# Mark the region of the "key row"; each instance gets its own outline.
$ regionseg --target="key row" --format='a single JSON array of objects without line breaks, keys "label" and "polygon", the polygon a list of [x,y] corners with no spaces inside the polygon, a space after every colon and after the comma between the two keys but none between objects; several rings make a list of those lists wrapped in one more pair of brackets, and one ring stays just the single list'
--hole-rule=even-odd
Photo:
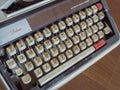
[{"label": "key row", "polygon": [[[62,35],[63,33],[62,37],[63,35],[62,40],[65,41],[65,45],[61,44],[63,43],[57,45],[61,53],[62,52],[66,49],[66,47],[69,48],[73,46],[73,43],[76,44],[80,42],[79,36],[77,35],[73,36],[72,39],[71,41],[71,39],[67,39],[67,37],[65,33],[63,31]],[[45,50],[43,45],[41,44],[39,44],[35,46],[35,50],[35,51],[32,49],[31,49],[25,51],[27,56],[28,56],[29,59],[31,59],[36,56],[36,53],[34,52],[37,51],[37,54],[40,54],[44,52],[44,50]],[[44,43],[46,49],[50,49],[50,53],[51,52],[53,57],[56,57],[54,56],[58,55],[58,49],[54,47],[53,49],[52,46],[53,46],[51,41],[50,40],[46,40]],[[11,45],[8,50],[10,54],[10,55],[15,54],[16,54],[16,50],[14,46],[12,45]],[[21,63],[22,62],[26,60],[25,57],[24,55],[23,57],[22,53],[21,55],[18,55],[17,59],[18,57],[18,61],[19,59]],[[84,40],[86,38],[86,34],[84,33],[85,34],[81,33],[80,34],[82,40],[84,35]],[[43,54],[43,58],[44,56],[45,55],[47,54]],[[60,43],[58,42],[57,42],[55,43]],[[57,35],[56,37],[58,38]]]}]

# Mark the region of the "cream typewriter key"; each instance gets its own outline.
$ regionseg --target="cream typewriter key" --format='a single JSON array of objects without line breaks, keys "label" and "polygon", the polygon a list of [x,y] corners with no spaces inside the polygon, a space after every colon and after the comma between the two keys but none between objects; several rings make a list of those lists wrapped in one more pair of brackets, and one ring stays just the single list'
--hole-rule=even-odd
[{"label": "cream typewriter key", "polygon": [[73,54],[72,49],[71,51],[70,49],[65,52],[65,53],[68,59],[72,58],[73,56]]},{"label": "cream typewriter key", "polygon": [[67,26],[69,26],[73,25],[73,21],[71,17],[67,17],[69,18],[66,18],[66,21],[65,19]]},{"label": "cream typewriter key", "polygon": [[96,5],[92,5],[94,6],[91,6],[91,10],[92,9],[94,14],[96,14],[98,11],[98,9]]},{"label": "cream typewriter key", "polygon": [[49,28],[45,28],[43,31],[44,35],[46,38],[51,36],[52,34]]},{"label": "cream typewriter key", "polygon": [[60,29],[60,30],[64,30],[66,27],[66,25],[64,21],[59,21],[58,25]]},{"label": "cream typewriter key", "polygon": [[64,52],[66,49],[66,47],[64,43],[60,43],[58,46],[60,52]]},{"label": "cream typewriter key", "polygon": [[87,16],[91,16],[93,13],[92,9],[90,8],[86,8],[86,10]]},{"label": "cream typewriter key", "polygon": [[59,64],[58,60],[59,59],[55,58],[50,61],[53,68],[57,67]]},{"label": "cream typewriter key", "polygon": [[50,50],[53,57],[57,56],[59,53],[57,48],[55,47]]},{"label": "cream typewriter key", "polygon": [[93,21],[92,18],[90,18],[86,19],[86,20],[88,27],[93,25]]},{"label": "cream typewriter key", "polygon": [[37,42],[39,42],[43,40],[43,36],[41,32],[36,32],[34,35],[35,38]]},{"label": "cream typewriter key", "polygon": [[77,45],[72,48],[72,49],[74,53],[74,54],[78,54],[80,51],[80,49],[78,45]]},{"label": "cream typewriter key", "polygon": [[80,36],[76,35],[72,37],[72,40],[74,44],[78,44],[80,41],[79,37]]},{"label": "cream typewriter key", "polygon": [[67,35],[70,37],[72,37],[74,34],[74,32],[72,28],[70,28],[66,30]]},{"label": "cream typewriter key", "polygon": [[51,69],[51,65],[50,67],[49,63],[45,63],[42,67],[45,73],[49,72]]},{"label": "cream typewriter key", "polygon": [[17,68],[15,71],[16,75],[19,76],[23,74],[23,72],[21,68]]},{"label": "cream typewriter key", "polygon": [[19,51],[23,51],[26,47],[25,42],[22,40],[21,40],[17,42],[16,45],[19,50]]},{"label": "cream typewriter key", "polygon": [[49,61],[51,58],[50,54],[48,53],[50,52],[45,52],[44,54],[43,52],[43,57],[44,61]]},{"label": "cream typewriter key", "polygon": [[36,57],[35,57],[33,61],[36,67],[40,66],[40,64],[41,66],[43,62],[40,56]]},{"label": "cream typewriter key", "polygon": [[91,28],[88,28],[86,31],[87,37],[90,37],[93,33]]},{"label": "cream typewriter key", "polygon": [[81,40],[87,39],[85,38],[87,37],[85,32],[81,32],[79,35]]},{"label": "cream typewriter key", "polygon": [[86,18],[86,13],[84,11],[80,11],[79,14],[79,15],[81,19],[82,20]]},{"label": "cream typewriter key", "polygon": [[93,34],[95,35],[92,35],[92,38],[94,42],[96,42],[100,39],[99,38],[97,34]]},{"label": "cream typewriter key", "polygon": [[65,32],[61,32],[59,35],[60,39],[63,41],[67,39],[67,36]]},{"label": "cream typewriter key", "polygon": [[59,29],[57,25],[55,24],[54,23],[51,27],[52,33],[55,34],[59,32]]},{"label": "cream typewriter key", "polygon": [[73,42],[69,39],[68,38],[65,42],[67,48],[71,48],[73,46]]},{"label": "cream typewriter key", "polygon": [[16,67],[17,65],[14,59],[10,59],[6,61],[6,63],[9,69],[12,69]]},{"label": "cream typewriter key", "polygon": [[35,44],[34,38],[32,36],[28,36],[26,39],[26,41],[29,47],[30,46],[31,46]]},{"label": "cream typewriter key", "polygon": [[17,53],[15,47],[12,45],[11,45],[7,47],[6,50],[9,56],[12,56],[16,54]]},{"label": "cream typewriter key", "polygon": [[80,45],[81,50],[83,50],[87,48],[86,44],[83,40],[79,45]]},{"label": "cream typewriter key", "polygon": [[105,30],[103,30],[106,35],[107,35],[112,32],[111,28],[107,25],[108,26],[103,29]]},{"label": "cream typewriter key", "polygon": [[91,38],[87,38],[86,40],[87,46],[91,46],[93,43],[92,39]]},{"label": "cream typewriter key", "polygon": [[96,23],[99,21],[99,17],[97,15],[93,15],[92,18],[95,24]]},{"label": "cream typewriter key", "polygon": [[38,68],[34,70],[34,73],[37,78],[41,77],[43,74],[42,70],[40,69],[42,68]]},{"label": "cream typewriter key", "polygon": [[28,71],[32,71],[34,68],[33,64],[30,60],[29,62],[25,63],[26,70]]},{"label": "cream typewriter key", "polygon": [[26,51],[26,53],[29,59],[34,58],[36,55],[33,49],[30,49]]},{"label": "cream typewriter key", "polygon": [[104,38],[105,35],[104,35],[103,31],[100,31],[97,33],[100,39]]},{"label": "cream typewriter key", "polygon": [[53,38],[52,36],[52,41],[54,45],[55,45],[59,44],[60,40],[58,37],[59,36],[54,36]]},{"label": "cream typewriter key", "polygon": [[21,54],[17,56],[18,61],[21,63],[27,62],[25,61],[27,60],[25,55],[23,54]]},{"label": "cream typewriter key", "polygon": [[37,54],[39,54],[43,52],[44,52],[44,48],[43,45],[39,44],[35,46],[35,48],[37,52]]},{"label": "cream typewriter key", "polygon": [[82,21],[80,24],[81,29],[83,30],[87,28],[87,25],[85,21]]},{"label": "cream typewriter key", "polygon": [[104,28],[104,26],[103,22],[99,22],[97,23],[99,30],[100,30]]},{"label": "cream typewriter key", "polygon": [[44,40],[44,45],[46,49],[50,49],[52,46],[52,44],[50,40],[46,40],[45,42]]},{"label": "cream typewriter key", "polygon": [[32,80],[30,75],[28,74],[25,75],[21,78],[23,83],[25,84],[29,84],[31,81]]},{"label": "cream typewriter key", "polygon": [[58,57],[58,58],[60,62],[61,63],[65,62],[67,60],[65,54],[60,54]]},{"label": "cream typewriter key", "polygon": [[78,23],[80,20],[79,15],[75,14],[72,16],[74,23]]},{"label": "cream typewriter key", "polygon": [[97,25],[92,25],[94,26],[91,26],[93,33],[97,33],[99,29]]},{"label": "cream typewriter key", "polygon": [[102,11],[98,13],[99,18],[100,20],[104,19],[105,16],[104,11],[103,13]]},{"label": "cream typewriter key", "polygon": [[74,31],[76,34],[80,32],[80,26],[78,25],[74,25],[76,26],[73,26]]}]

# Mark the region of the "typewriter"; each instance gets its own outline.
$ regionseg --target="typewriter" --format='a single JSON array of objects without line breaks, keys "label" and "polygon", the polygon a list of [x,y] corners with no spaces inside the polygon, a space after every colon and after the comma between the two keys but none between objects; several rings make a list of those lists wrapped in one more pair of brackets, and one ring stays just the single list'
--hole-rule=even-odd
[{"label": "typewriter", "polygon": [[105,0],[25,0],[1,0],[0,5],[0,83],[2,87],[3,85],[4,90],[55,90],[57,89],[81,73],[95,63],[101,58],[112,50],[119,45],[119,33],[112,17],[110,13],[109,9]]}]

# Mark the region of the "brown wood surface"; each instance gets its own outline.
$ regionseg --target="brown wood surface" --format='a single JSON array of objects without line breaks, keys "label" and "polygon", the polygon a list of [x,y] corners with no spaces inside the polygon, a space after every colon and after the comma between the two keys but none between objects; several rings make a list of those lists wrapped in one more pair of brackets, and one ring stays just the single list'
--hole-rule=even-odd
[{"label": "brown wood surface", "polygon": [[[81,74],[65,85],[61,88],[58,90],[120,90],[120,46],[119,46],[111,52],[95,64]],[[111,13],[114,18],[117,25],[120,31],[120,18],[119,20],[120,12],[120,0],[107,0],[109,6],[111,11]],[[35,19],[34,17],[30,17],[29,20],[29,21],[31,20],[34,22],[30,24],[32,25],[31,26],[35,29],[35,27],[39,24],[41,24],[47,21],[51,20],[57,16],[61,16],[57,9],[56,10],[55,8],[54,13],[56,16],[53,15],[53,13],[49,12],[49,17],[48,15],[48,11],[46,14],[44,11],[44,15],[47,17],[45,19],[41,13],[41,16],[38,15],[37,18],[41,17],[41,22],[40,19]],[[66,5],[70,5],[72,4],[68,4]],[[40,23],[35,23],[38,22]],[[2,90],[1,88],[0,90]],[[64,12],[65,14],[65,11]]]}]

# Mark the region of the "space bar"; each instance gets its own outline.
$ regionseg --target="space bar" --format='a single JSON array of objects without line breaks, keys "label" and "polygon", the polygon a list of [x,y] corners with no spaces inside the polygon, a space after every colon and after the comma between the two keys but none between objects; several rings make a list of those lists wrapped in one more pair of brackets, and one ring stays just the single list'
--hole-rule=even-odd
[{"label": "space bar", "polygon": [[78,55],[69,60],[63,64],[52,71],[46,75],[42,77],[38,80],[41,86],[45,84],[51,80],[51,79],[55,78],[55,77],[63,72],[72,66],[77,63],[81,60],[85,58],[85,57],[89,55],[95,51],[95,48],[92,46],[90,47],[89,48],[82,52]]}]

